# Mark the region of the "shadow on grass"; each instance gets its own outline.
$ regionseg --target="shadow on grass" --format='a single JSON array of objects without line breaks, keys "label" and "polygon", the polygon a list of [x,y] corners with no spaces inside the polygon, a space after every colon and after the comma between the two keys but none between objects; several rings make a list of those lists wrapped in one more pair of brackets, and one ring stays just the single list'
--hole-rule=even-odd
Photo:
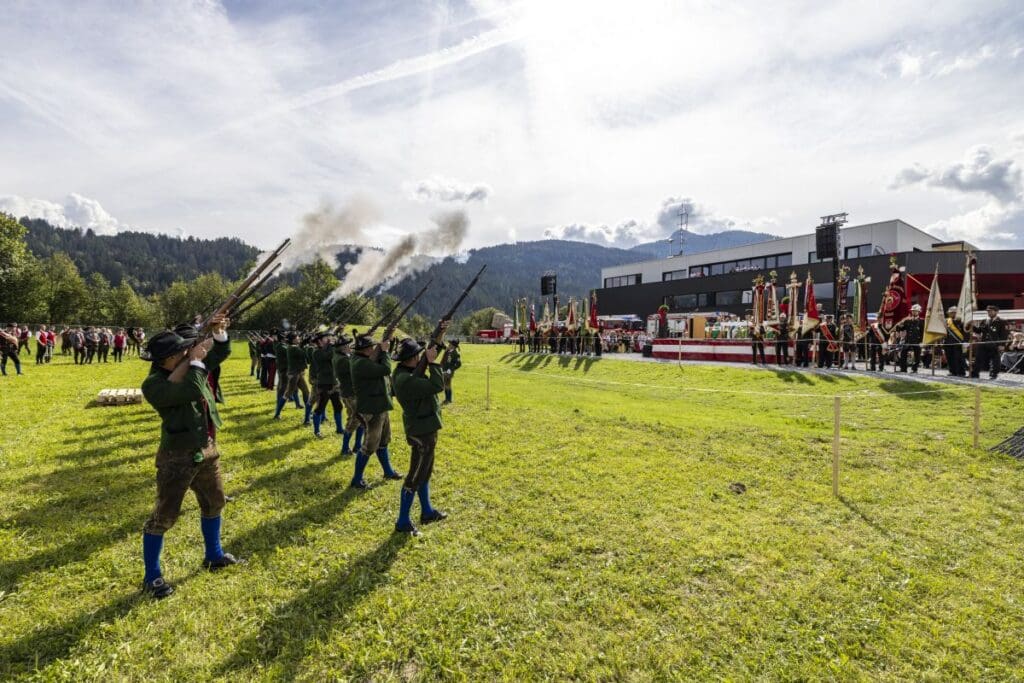
[{"label": "shadow on grass", "polygon": [[234,672],[255,667],[263,668],[275,662],[280,663],[281,669],[275,676],[281,680],[292,680],[297,675],[309,642],[326,636],[353,607],[387,581],[389,570],[399,555],[399,550],[409,541],[407,534],[394,534],[375,548],[357,558],[346,567],[339,568],[328,578],[279,608],[263,625],[259,633],[241,642],[231,657],[219,667],[213,676],[234,678]]},{"label": "shadow on grass", "polygon": [[[41,670],[51,663],[69,656],[77,644],[88,637],[92,632],[103,625],[125,617],[135,608],[151,599],[138,591],[121,596],[98,610],[88,609],[56,625],[36,630],[20,638],[0,647],[0,679],[10,680],[17,676]],[[198,569],[174,582],[175,587],[180,587],[199,573]]]},{"label": "shadow on grass", "polygon": [[601,358],[590,356],[580,356],[573,354],[510,353],[500,358],[500,362],[510,365],[521,371],[527,372],[546,367],[557,359],[558,366],[578,371],[582,367],[583,372],[587,373],[595,362],[600,362]]},{"label": "shadow on grass", "polygon": [[895,542],[900,541],[890,530],[884,527],[862,511],[856,503],[841,495],[840,494],[839,499],[844,506],[852,513],[871,528],[883,536],[890,541]]},{"label": "shadow on grass", "polygon": [[804,384],[813,384],[806,372],[802,372],[798,370],[785,370],[768,366],[764,368],[773,373],[780,379],[786,382],[791,383],[796,382]]},{"label": "shadow on grass", "polygon": [[934,401],[938,400],[945,401],[954,400],[958,398],[950,392],[940,388],[933,390],[923,384],[909,380],[899,380],[895,379],[880,382],[878,388],[903,400],[916,401]]}]

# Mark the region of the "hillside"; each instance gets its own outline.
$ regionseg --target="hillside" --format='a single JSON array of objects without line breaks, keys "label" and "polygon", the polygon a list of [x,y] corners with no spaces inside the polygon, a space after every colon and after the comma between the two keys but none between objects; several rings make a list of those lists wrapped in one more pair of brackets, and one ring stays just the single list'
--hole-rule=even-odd
[{"label": "hillside", "polygon": [[700,234],[685,230],[677,230],[672,233],[670,244],[668,238],[661,241],[638,244],[629,250],[636,252],[641,252],[644,258],[664,258],[680,252],[680,235],[682,235],[683,254],[691,254],[714,250],[734,247],[759,242],[777,239],[776,235],[740,230],[731,230],[709,234]]},{"label": "hillside", "polygon": [[433,278],[433,285],[416,307],[416,311],[430,318],[440,317],[482,265],[487,264],[487,271],[459,311],[463,313],[487,306],[494,306],[511,313],[513,300],[525,296],[535,301],[540,300],[540,277],[549,269],[558,274],[558,290],[562,302],[570,296],[584,296],[592,289],[600,286],[600,268],[639,260],[634,251],[610,248],[582,242],[555,240],[542,240],[500,245],[472,250],[464,264],[449,258],[394,286],[390,291],[401,298],[413,296],[428,278]]},{"label": "hillside", "polygon": [[96,235],[90,230],[56,228],[42,219],[21,218],[19,222],[27,228],[26,240],[30,250],[39,258],[45,258],[56,252],[64,252],[71,258],[83,276],[96,272],[103,274],[115,287],[124,279],[139,293],[148,294],[163,290],[176,280],[190,280],[204,273],[217,272],[229,280],[243,275],[260,251],[236,238],[198,239],[191,237],[184,239],[158,234],[135,232],[125,232],[110,236]]}]

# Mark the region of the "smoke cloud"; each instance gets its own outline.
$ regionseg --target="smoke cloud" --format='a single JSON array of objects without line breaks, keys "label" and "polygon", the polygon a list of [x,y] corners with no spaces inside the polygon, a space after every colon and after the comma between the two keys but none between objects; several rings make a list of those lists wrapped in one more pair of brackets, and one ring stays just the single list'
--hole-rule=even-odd
[{"label": "smoke cloud", "polygon": [[462,202],[467,203],[475,201],[483,202],[487,200],[493,190],[485,183],[470,184],[459,180],[435,176],[420,181],[414,185],[407,186],[411,198],[418,201],[445,202]]}]

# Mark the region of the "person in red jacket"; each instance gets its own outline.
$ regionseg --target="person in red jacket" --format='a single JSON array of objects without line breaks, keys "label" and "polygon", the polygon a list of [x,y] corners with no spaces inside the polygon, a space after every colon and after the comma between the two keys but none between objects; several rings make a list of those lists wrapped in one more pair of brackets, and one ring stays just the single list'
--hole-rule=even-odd
[{"label": "person in red jacket", "polygon": [[113,337],[113,358],[115,362],[122,362],[127,341],[126,331],[121,327]]}]

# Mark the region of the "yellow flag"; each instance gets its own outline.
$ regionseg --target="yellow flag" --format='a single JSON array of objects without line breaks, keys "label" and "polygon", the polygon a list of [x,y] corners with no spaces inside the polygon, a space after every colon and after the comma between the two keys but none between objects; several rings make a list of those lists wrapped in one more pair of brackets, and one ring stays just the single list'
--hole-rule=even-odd
[{"label": "yellow flag", "polygon": [[936,265],[935,272],[930,290],[924,326],[922,343],[926,345],[943,341],[947,333],[942,301],[938,281],[938,265]]}]

